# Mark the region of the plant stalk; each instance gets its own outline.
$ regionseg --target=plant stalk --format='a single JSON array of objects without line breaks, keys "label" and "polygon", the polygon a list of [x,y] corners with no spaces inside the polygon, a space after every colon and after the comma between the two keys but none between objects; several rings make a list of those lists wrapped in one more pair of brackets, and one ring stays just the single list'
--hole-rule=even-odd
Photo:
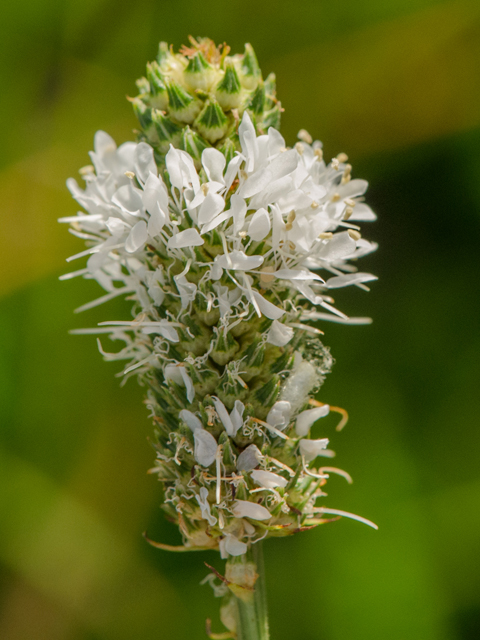
[{"label": "plant stalk", "polygon": [[258,576],[255,582],[254,589],[252,597],[247,600],[236,597],[238,614],[237,623],[237,640],[269,640],[270,636],[269,631],[268,616],[266,596],[265,577],[262,542],[257,542],[247,554],[247,561],[251,562],[255,565]]}]

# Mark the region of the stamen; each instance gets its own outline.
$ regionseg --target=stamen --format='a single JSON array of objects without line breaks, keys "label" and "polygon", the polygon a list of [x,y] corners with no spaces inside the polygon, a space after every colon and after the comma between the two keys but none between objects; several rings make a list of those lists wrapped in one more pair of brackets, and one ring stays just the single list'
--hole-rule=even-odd
[{"label": "stamen", "polygon": [[302,129],[298,132],[297,136],[300,140],[310,145],[313,141],[312,137],[308,131],[304,129]]},{"label": "stamen", "polygon": [[216,464],[216,505],[220,504],[221,500],[221,464],[223,453],[223,445],[218,445],[215,458]]},{"label": "stamen", "polygon": [[305,456],[302,456],[302,463],[303,471],[309,476],[317,479],[324,480],[328,479],[328,475],[324,475],[316,474],[308,469],[308,467],[305,460]]},{"label": "stamen", "polygon": [[126,171],[124,174],[127,178],[132,179],[136,178],[135,177],[135,173],[131,171]]},{"label": "stamen", "polygon": [[340,194],[335,192],[331,198],[332,203],[333,202],[336,202],[340,200]]},{"label": "stamen", "polygon": [[344,216],[344,220],[348,220],[351,216],[353,213],[353,208],[351,207],[347,207],[345,210]]},{"label": "stamen", "polygon": [[347,162],[348,158],[348,155],[342,152],[337,155],[337,159],[340,163],[344,163]]},{"label": "stamen", "polygon": [[331,162],[331,167],[336,170],[338,170],[340,165],[340,163],[338,159],[337,158],[333,158]]},{"label": "stamen", "polygon": [[346,471],[333,467],[322,467],[318,470],[320,474],[321,473],[333,473],[337,475],[339,475],[345,478],[349,484],[350,484],[354,483],[350,475]]},{"label": "stamen", "polygon": [[358,515],[347,512],[340,510],[321,507],[319,508],[315,508],[314,511],[316,513],[323,513],[341,516],[356,520],[365,524],[377,530],[378,530],[378,526],[371,521]]},{"label": "stamen", "polygon": [[361,234],[357,231],[352,229],[348,229],[348,231],[347,231],[349,235],[353,240],[357,241],[361,238]]},{"label": "stamen", "polygon": [[345,168],[341,183],[344,184],[348,183],[349,182],[351,178],[351,174],[352,166],[349,164],[347,164]]},{"label": "stamen", "polygon": [[[346,410],[340,407],[332,406],[330,404],[330,412],[338,413],[342,415],[342,419],[341,420],[336,427],[336,431],[341,431],[347,423],[349,418],[348,413]],[[311,406],[320,407],[324,406],[326,404],[318,401],[314,399],[310,399],[308,402]]]},{"label": "stamen", "polygon": [[251,418],[252,421],[265,427],[271,432],[278,436],[279,437],[286,440],[290,440],[291,439],[279,430],[273,426],[257,418]]},{"label": "stamen", "polygon": [[321,232],[318,237],[321,239],[330,239],[333,237],[333,233],[329,232]]},{"label": "stamen", "polygon": [[79,169],[79,174],[83,177],[88,176],[92,174],[94,174],[95,170],[93,166],[94,165],[87,165]]},{"label": "stamen", "polygon": [[304,152],[304,144],[303,146],[302,142],[297,142],[295,145],[295,149],[296,149],[300,156],[302,156]]},{"label": "stamen", "polygon": [[280,468],[288,472],[291,477],[293,477],[296,475],[294,471],[289,467],[285,464],[272,457],[266,455],[265,460],[267,463],[270,462],[272,463],[279,468]]}]

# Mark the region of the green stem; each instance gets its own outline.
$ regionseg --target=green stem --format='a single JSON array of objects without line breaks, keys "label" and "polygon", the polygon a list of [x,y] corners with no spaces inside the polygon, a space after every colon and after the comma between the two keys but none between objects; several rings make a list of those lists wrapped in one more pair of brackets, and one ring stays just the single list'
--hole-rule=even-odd
[{"label": "green stem", "polygon": [[265,582],[262,541],[252,546],[247,555],[247,561],[253,562],[256,566],[256,573],[259,575],[256,581],[252,598],[247,600],[236,598],[237,602],[238,617],[237,624],[237,636],[238,640],[270,640],[269,629]]}]

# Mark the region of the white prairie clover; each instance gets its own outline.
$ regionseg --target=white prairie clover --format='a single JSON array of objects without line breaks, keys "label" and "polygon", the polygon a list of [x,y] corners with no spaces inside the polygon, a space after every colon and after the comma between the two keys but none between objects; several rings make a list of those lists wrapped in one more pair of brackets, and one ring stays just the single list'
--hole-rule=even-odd
[{"label": "white prairie clover", "polygon": [[[146,120],[139,140],[118,146],[105,132],[96,133],[91,168],[81,171],[87,186],[82,190],[74,179],[67,181],[71,193],[85,211],[60,220],[71,224],[71,232],[86,240],[88,248],[68,260],[88,256],[86,267],[62,277],[95,278],[106,292],[77,310],[88,309],[121,295],[133,301],[132,319],[110,320],[95,328],[75,332],[105,334],[125,344],[119,352],[102,354],[109,360],[126,360],[125,377],[135,374],[147,388],[147,402],[156,426],[156,462],[152,471],[164,485],[164,506],[167,516],[178,524],[184,543],[178,550],[218,549],[229,562],[219,593],[234,594],[239,602],[249,602],[253,586],[249,555],[251,547],[266,537],[291,535],[326,522],[325,514],[342,515],[373,525],[363,518],[324,506],[324,486],[330,473],[349,474],[333,467],[314,467],[317,458],[333,456],[328,439],[309,437],[314,423],[336,409],[313,399],[333,361],[319,339],[318,321],[328,320],[356,324],[367,319],[349,318],[335,307],[329,291],[351,285],[363,288],[375,276],[357,271],[351,261],[374,250],[377,246],[361,237],[357,223],[376,218],[362,198],[368,183],[351,177],[351,167],[343,153],[326,164],[320,142],[313,142],[304,130],[294,148],[288,148],[281,134],[263,118],[264,133],[253,105],[258,86],[265,87],[252,50],[230,59],[204,43],[178,54],[161,45],[159,62],[149,66],[149,80],[141,83],[141,102],[160,116],[174,124],[193,123],[201,131],[201,104],[217,101],[230,119],[220,149],[213,146],[220,139],[205,126],[201,153],[172,135],[161,144]],[[265,629],[246,629],[240,609],[240,637],[267,638]],[[221,610],[224,623],[235,632],[229,597]],[[183,86],[184,104],[173,98]],[[213,118],[208,126],[216,132],[217,123]]]}]

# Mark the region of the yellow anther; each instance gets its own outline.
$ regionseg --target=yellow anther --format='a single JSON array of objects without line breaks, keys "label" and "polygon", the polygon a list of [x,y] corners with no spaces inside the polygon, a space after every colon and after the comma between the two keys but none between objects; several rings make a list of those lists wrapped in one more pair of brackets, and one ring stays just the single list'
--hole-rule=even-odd
[{"label": "yellow anther", "polygon": [[206,196],[208,192],[209,187],[208,184],[205,183],[201,185],[201,187],[202,193]]},{"label": "yellow anther", "polygon": [[356,201],[351,198],[346,198],[344,201],[346,205],[353,208],[356,204]]},{"label": "yellow anther", "polygon": [[320,161],[323,159],[323,150],[320,148],[316,148],[314,152],[314,154],[319,162]]},{"label": "yellow anther", "polygon": [[93,165],[88,165],[79,169],[79,173],[82,177],[94,173],[94,169]]},{"label": "yellow anther", "polygon": [[268,284],[275,280],[275,276],[273,275],[272,275],[275,270],[273,266],[267,266],[261,269],[260,278],[260,282],[263,284]]},{"label": "yellow anther", "polygon": [[321,239],[330,239],[333,237],[333,233],[331,232],[321,232],[318,237]]},{"label": "yellow anther", "polygon": [[342,179],[342,184],[345,184],[349,182],[351,178],[351,174],[352,166],[349,164],[348,163],[345,167],[344,173]]},{"label": "yellow anther", "polygon": [[131,171],[126,171],[124,175],[128,178],[130,179],[134,179],[135,177],[135,173]]},{"label": "yellow anther", "polygon": [[299,139],[308,144],[312,144],[313,140],[311,134],[310,136],[309,132],[304,129],[302,129],[298,132],[297,136]]},{"label": "yellow anther", "polygon": [[340,194],[335,192],[331,198],[332,203],[333,202],[336,202],[340,200]]},{"label": "yellow anther", "polygon": [[344,220],[348,220],[351,216],[353,213],[353,208],[351,207],[347,207],[344,214]]},{"label": "yellow anther", "polygon": [[312,201],[311,205],[310,205],[312,209],[316,209],[320,206],[319,205],[316,201]]},{"label": "yellow anther", "polygon": [[348,155],[342,152],[337,155],[337,159],[340,163],[344,163],[347,162],[348,158]]},{"label": "yellow anther", "polygon": [[288,223],[292,224],[296,217],[296,213],[295,210],[290,211],[290,212],[287,217],[287,223]]},{"label": "yellow anther", "polygon": [[302,142],[298,142],[295,144],[295,148],[299,154],[299,155],[303,155],[304,151],[304,144],[303,146]]},{"label": "yellow anther", "polygon": [[331,165],[333,169],[338,170],[340,165],[340,163],[338,159],[337,158],[333,158],[331,162]]},{"label": "yellow anther", "polygon": [[357,241],[361,238],[361,234],[357,231],[352,229],[348,229],[348,233],[351,238],[356,241]]}]

